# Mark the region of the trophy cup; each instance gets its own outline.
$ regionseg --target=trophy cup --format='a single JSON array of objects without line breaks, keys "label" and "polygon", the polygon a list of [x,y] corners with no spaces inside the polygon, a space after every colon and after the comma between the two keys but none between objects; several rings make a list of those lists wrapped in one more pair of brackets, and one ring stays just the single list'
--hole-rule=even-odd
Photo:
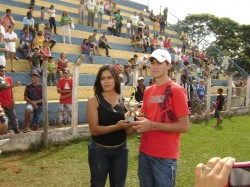
[{"label": "trophy cup", "polygon": [[127,117],[127,121],[130,122],[131,122],[135,121],[136,113],[139,108],[139,103],[136,101],[135,96],[135,92],[136,88],[135,88],[132,95],[131,99],[127,101],[127,105],[126,107],[129,112],[128,116]]}]

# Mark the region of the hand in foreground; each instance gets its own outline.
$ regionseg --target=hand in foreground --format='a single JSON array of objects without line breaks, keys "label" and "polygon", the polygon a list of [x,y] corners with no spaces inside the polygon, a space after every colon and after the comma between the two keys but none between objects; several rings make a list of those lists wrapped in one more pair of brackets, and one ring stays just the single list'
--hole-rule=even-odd
[{"label": "hand in foreground", "polygon": [[222,159],[218,157],[213,157],[215,158],[211,158],[205,166],[203,163],[201,163],[196,166],[195,175],[195,187],[225,187],[227,184],[231,169],[235,161],[235,159],[230,157],[226,157]]},{"label": "hand in foreground", "polygon": [[148,131],[150,131],[152,127],[152,124],[153,122],[143,117],[136,117],[137,121],[132,122],[130,123],[134,125],[133,128],[135,128],[136,132],[141,133]]}]

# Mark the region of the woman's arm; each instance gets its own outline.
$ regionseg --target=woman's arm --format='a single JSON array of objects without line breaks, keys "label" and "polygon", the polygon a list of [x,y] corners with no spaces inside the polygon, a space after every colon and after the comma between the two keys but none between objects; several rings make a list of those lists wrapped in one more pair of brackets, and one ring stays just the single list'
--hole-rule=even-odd
[{"label": "woman's arm", "polygon": [[89,99],[87,103],[87,118],[89,123],[89,127],[92,135],[102,135],[106,134],[123,129],[125,129],[129,127],[128,123],[125,122],[125,120],[121,120],[119,121],[115,124],[107,126],[101,126],[99,125],[98,112],[98,102],[95,96],[94,96],[90,98]]}]

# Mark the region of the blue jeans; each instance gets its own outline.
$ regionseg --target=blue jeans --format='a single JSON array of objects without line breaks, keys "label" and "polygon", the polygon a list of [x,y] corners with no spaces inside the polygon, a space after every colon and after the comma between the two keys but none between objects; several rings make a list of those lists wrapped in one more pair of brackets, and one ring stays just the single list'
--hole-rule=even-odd
[{"label": "blue jeans", "polygon": [[91,141],[88,147],[88,159],[90,168],[91,176],[91,187],[104,187],[106,182],[107,176],[109,173],[110,187],[125,187],[128,165],[128,151],[127,144],[125,143],[118,147],[114,148],[108,148],[98,144],[93,141]]},{"label": "blue jeans", "polygon": [[149,156],[144,154],[145,153],[140,152],[139,156],[139,160],[138,173],[140,183],[140,187],[174,187],[175,185],[175,181],[177,170],[177,160],[173,159],[168,159]]}]

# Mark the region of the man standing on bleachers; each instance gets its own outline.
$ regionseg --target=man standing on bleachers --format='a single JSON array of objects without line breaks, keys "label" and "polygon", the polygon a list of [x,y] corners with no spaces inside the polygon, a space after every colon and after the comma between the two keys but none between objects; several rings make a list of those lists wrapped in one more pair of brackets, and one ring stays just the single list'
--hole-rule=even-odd
[{"label": "man standing on bleachers", "polygon": [[132,21],[131,30],[131,37],[135,34],[136,35],[138,31],[138,30],[139,16],[138,18],[137,13],[135,10],[134,15],[131,16],[130,19]]},{"label": "man standing on bleachers", "polygon": [[1,20],[1,24],[4,28],[6,33],[8,30],[8,28],[11,24],[13,27],[15,22],[14,19],[11,14],[11,9],[6,9],[6,14],[2,16],[0,22]]},{"label": "man standing on bleachers", "polygon": [[15,104],[14,102],[12,88],[20,86],[20,82],[17,81],[14,85],[12,82],[12,81],[11,77],[5,76],[5,67],[2,65],[0,65],[0,77],[4,79],[6,83],[6,87],[0,87],[0,102],[5,113],[8,118],[9,128],[13,128],[9,130],[11,130],[13,129],[15,133],[19,133],[19,127],[17,117],[15,111]]},{"label": "man standing on bleachers", "polygon": [[88,24],[86,25],[93,27],[94,27],[94,20],[96,8],[96,2],[95,4],[94,0],[91,0],[87,2],[88,17]]},{"label": "man standing on bleachers", "polygon": [[121,29],[123,25],[122,23],[123,19],[122,15],[120,15],[120,11],[119,8],[117,14],[115,14],[116,24],[116,34],[119,38],[120,37],[121,31]]}]

